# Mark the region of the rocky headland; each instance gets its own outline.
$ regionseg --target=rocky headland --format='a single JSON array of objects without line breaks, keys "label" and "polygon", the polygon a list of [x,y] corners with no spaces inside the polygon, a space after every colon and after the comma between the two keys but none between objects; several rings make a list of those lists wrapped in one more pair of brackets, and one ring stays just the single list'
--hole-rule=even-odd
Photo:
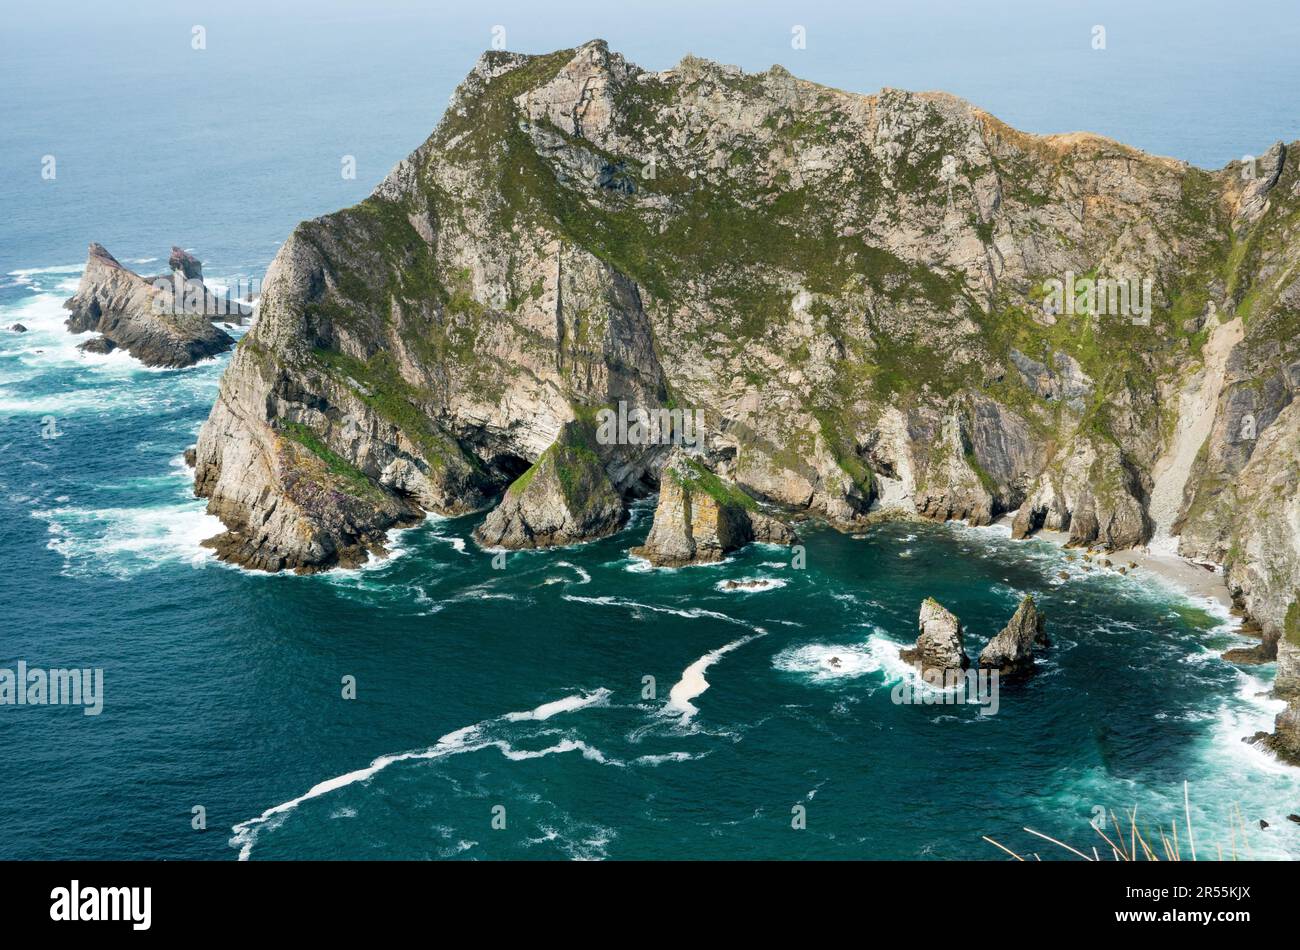
[{"label": "rocky headland", "polygon": [[[229,529],[215,544],[224,558],[263,570],[319,571],[381,550],[385,531],[429,511],[460,513],[497,505],[478,532],[483,545],[520,547],[575,542],[614,531],[628,500],[658,489],[660,502],[643,554],[666,565],[712,559],[751,538],[786,541],[766,511],[812,515],[857,530],[885,511],[984,524],[1011,514],[1016,537],[1061,530],[1075,544],[1112,551],[1156,541],[1221,567],[1232,594],[1260,628],[1262,656],[1274,659],[1300,584],[1300,407],[1300,150],[1277,143],[1257,158],[1210,172],[1090,134],[1031,136],[950,95],[893,90],[860,96],[799,80],[778,66],[756,75],[689,56],[665,72],[644,71],[597,41],[547,55],[484,53],[432,134],[360,204],[298,225],[266,274],[259,321],[237,348],[196,448],[196,489]],[[620,401],[652,411],[700,410],[704,422],[698,451],[686,455],[662,444],[605,444],[573,429]],[[1111,290],[1075,298],[1078,284],[1105,278]],[[1294,732],[1280,728],[1278,742],[1300,751]]]},{"label": "rocky headland", "polygon": [[231,349],[235,340],[211,323],[218,313],[229,319],[228,303],[212,295],[202,283],[201,263],[181,248],[173,248],[169,261],[171,274],[145,278],[122,265],[100,244],[92,242],[77,292],[63,304],[71,313],[65,324],[73,333],[96,332],[100,335],[80,345],[87,352],[105,354],[121,348],[149,367],[183,368]]}]

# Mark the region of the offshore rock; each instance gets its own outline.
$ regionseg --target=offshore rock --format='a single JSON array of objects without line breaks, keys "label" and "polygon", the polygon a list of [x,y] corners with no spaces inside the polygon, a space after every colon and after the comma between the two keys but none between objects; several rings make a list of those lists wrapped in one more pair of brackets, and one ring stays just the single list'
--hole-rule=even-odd
[{"label": "offshore rock", "polygon": [[1015,613],[1004,629],[991,639],[979,656],[979,667],[997,670],[1002,678],[1021,678],[1033,672],[1035,665],[1034,648],[1049,646],[1049,641],[1045,632],[1044,617],[1037,609],[1033,597],[1027,595],[1022,600]]},{"label": "offshore rock", "polygon": [[[63,304],[72,313],[65,323],[72,332],[98,331],[102,336],[81,346],[89,352],[105,353],[121,347],[147,366],[181,368],[229,350],[235,340],[213,325],[206,314],[216,310],[201,283],[174,282],[169,278],[144,278],[120,264],[102,245],[91,243],[87,263],[76,293]],[[187,260],[180,259],[181,265],[190,266]]]},{"label": "offshore rock", "polygon": [[919,615],[919,633],[914,647],[901,650],[900,657],[903,661],[915,665],[927,680],[941,679],[951,671],[963,671],[969,667],[969,659],[964,650],[962,625],[955,616],[932,598],[927,598],[922,604]]},{"label": "offshore rock", "polygon": [[617,531],[625,519],[625,508],[597,453],[590,426],[569,422],[556,442],[544,452],[536,463],[510,485],[500,503],[474,531],[474,538],[484,546],[516,549],[558,546],[604,537]]}]

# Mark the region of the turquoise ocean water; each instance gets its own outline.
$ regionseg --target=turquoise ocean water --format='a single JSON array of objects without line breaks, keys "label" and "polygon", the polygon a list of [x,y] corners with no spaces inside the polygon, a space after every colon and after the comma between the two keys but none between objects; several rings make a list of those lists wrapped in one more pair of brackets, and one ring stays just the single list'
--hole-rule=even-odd
[{"label": "turquoise ocean water", "polygon": [[[0,745],[9,766],[0,807],[0,857],[297,858],[301,857],[622,858],[999,858],[981,836],[1055,857],[1024,825],[1091,847],[1094,809],[1137,810],[1148,827],[1180,817],[1186,779],[1199,843],[1263,857],[1300,856],[1300,776],[1239,741],[1272,721],[1268,668],[1244,672],[1217,659],[1240,639],[1226,614],[1153,580],[1083,572],[1048,542],[1012,543],[1002,528],[893,524],[857,539],[809,524],[803,570],[782,549],[754,547],[715,567],[648,571],[626,554],[650,526],[646,507],[620,535],[585,547],[512,555],[500,571],[468,540],[476,518],[434,519],[397,536],[394,558],[361,570],[308,578],[256,575],[218,564],[198,543],[219,529],[192,497],[182,459],[215,395],[224,359],[182,371],[143,370],[123,355],[82,357],[60,320],[91,239],[147,274],[174,242],[195,250],[213,283],[260,275],[294,222],[356,201],[434,126],[449,91],[503,22],[517,48],[544,50],[602,35],[646,66],[666,67],[687,50],[759,69],[779,60],[798,73],[846,88],[948,88],[1035,132],[1085,127],[1210,166],[1299,134],[1297,120],[1260,95],[1262,81],[1294,87],[1298,66],[1268,55],[1296,38],[1296,17],[1285,13],[1243,56],[1233,24],[1195,3],[1177,21],[1100,4],[1120,69],[1098,67],[1072,47],[1099,15],[1093,4],[976,20],[956,5],[921,28],[895,6],[806,9],[811,50],[789,50],[789,15],[777,4],[693,11],[673,4],[650,22],[569,5],[546,17],[519,5],[416,14],[400,4],[287,6],[254,19],[238,4],[179,12],[144,3],[117,18],[53,4],[40,20],[23,13],[6,26],[0,149],[0,328],[22,321],[29,334],[0,333],[0,665],[103,667],[106,707],[96,718],[68,708],[0,708]],[[1055,643],[1034,681],[1002,689],[996,716],[958,705],[895,705],[890,692],[908,675],[896,660],[924,597],[933,595],[963,618],[974,653],[1027,592],[1039,599]],[[207,21],[208,50],[189,49],[190,23]],[[358,180],[339,177],[342,154],[358,157]],[[40,157],[58,157],[58,179],[40,180]],[[761,590],[727,591],[725,580],[758,578]],[[193,807],[206,809],[207,831],[191,829]],[[341,699],[343,677],[356,677],[357,699]],[[794,806],[806,810],[806,829],[791,828]]]}]

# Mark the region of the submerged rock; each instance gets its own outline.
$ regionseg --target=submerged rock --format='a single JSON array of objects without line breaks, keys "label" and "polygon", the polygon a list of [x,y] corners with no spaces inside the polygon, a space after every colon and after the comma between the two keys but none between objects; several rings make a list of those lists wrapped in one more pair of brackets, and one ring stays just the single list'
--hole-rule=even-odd
[{"label": "submerged rock", "polygon": [[522,475],[509,487],[498,505],[474,531],[474,538],[484,546],[517,549],[558,546],[596,539],[614,533],[623,523],[626,513],[622,500],[611,481],[597,452],[591,427],[572,421],[565,426],[556,442]]},{"label": "submerged rock", "polygon": [[100,336],[91,339],[79,345],[78,350],[89,353],[104,355],[111,353],[118,348],[112,340],[105,336]]},{"label": "submerged rock", "polygon": [[661,472],[659,498],[651,529],[643,546],[632,548],[632,553],[658,566],[680,566],[718,561],[731,552],[753,541],[789,545],[798,541],[794,531],[781,521],[759,510],[757,502],[739,487],[722,480],[699,460],[677,447],[665,463]]},{"label": "submerged rock", "polygon": [[1033,597],[1026,595],[1005,628],[989,641],[979,656],[979,667],[997,670],[1000,676],[1008,678],[1023,677],[1033,672],[1035,664],[1034,648],[1049,646],[1049,640],[1045,632],[1044,616],[1037,610]]},{"label": "submerged rock", "polygon": [[[102,353],[121,347],[147,366],[180,368],[229,350],[235,340],[212,324],[208,315],[218,310],[201,282],[142,277],[119,263],[102,245],[91,243],[84,273],[76,292],[63,306],[72,312],[65,323],[72,332],[98,331],[105,342],[90,341],[82,346],[90,352]],[[177,260],[184,268],[197,269],[197,261],[187,255]]]},{"label": "submerged rock", "polygon": [[919,633],[914,647],[901,650],[900,657],[903,661],[915,665],[927,679],[944,676],[948,671],[963,671],[969,667],[970,661],[964,649],[962,625],[954,615],[932,598],[927,598],[922,604],[919,615]]}]

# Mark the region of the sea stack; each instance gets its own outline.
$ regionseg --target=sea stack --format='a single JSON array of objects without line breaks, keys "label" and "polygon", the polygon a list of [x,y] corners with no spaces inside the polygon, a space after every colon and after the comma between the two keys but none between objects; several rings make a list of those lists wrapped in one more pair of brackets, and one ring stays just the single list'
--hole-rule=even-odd
[{"label": "sea stack", "polygon": [[927,598],[921,605],[919,617],[919,632],[915,646],[901,651],[901,659],[916,666],[926,680],[941,679],[951,671],[961,672],[969,668],[970,662],[964,649],[962,626],[957,617],[932,598]]},{"label": "sea stack", "polygon": [[501,502],[474,531],[474,538],[484,546],[516,549],[558,546],[595,539],[614,533],[624,521],[625,509],[622,500],[601,463],[591,426],[571,421],[562,429],[559,437],[536,462],[509,486]]},{"label": "sea stack", "polygon": [[680,447],[675,447],[661,470],[659,498],[652,527],[644,545],[632,549],[632,554],[645,558],[657,566],[678,566],[719,561],[729,553],[753,541],[790,545],[798,541],[793,530],[779,520],[760,511],[757,502],[740,487],[714,474],[701,460]]},{"label": "sea stack", "polygon": [[173,248],[174,275],[146,278],[123,266],[99,243],[90,244],[86,267],[76,293],[63,304],[71,313],[65,324],[74,333],[94,331],[102,335],[81,345],[85,352],[105,353],[121,347],[147,366],[174,368],[185,367],[231,349],[235,340],[212,324],[210,317],[228,310],[204,288],[200,280],[188,277],[189,273],[201,274],[200,262],[184,252]]},{"label": "sea stack", "polygon": [[996,670],[1002,678],[1025,677],[1032,673],[1035,667],[1034,648],[1050,645],[1045,631],[1043,615],[1038,611],[1032,596],[1026,595],[1005,628],[991,639],[979,656],[979,668]]},{"label": "sea stack", "polygon": [[169,266],[174,274],[179,274],[183,280],[202,280],[202,266],[200,261],[190,253],[181,248],[173,246],[169,258]]}]

